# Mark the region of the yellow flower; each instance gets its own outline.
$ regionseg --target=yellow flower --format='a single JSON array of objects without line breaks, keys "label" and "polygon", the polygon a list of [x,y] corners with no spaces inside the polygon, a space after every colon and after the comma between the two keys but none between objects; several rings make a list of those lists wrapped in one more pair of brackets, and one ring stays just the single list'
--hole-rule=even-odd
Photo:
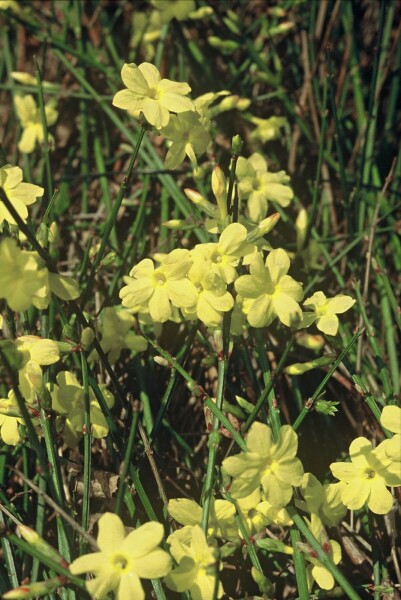
[{"label": "yellow flower", "polygon": [[[10,165],[6,165],[0,168],[0,186],[4,191],[17,212],[23,221],[26,221],[28,214],[27,206],[36,202],[37,198],[41,198],[44,193],[44,189],[38,186],[32,184],[26,183],[22,181],[23,175],[22,170],[18,167],[13,167]],[[13,225],[16,225],[15,220],[6,208],[3,202],[0,201],[0,225],[4,220]]]},{"label": "yellow flower", "polygon": [[386,486],[401,486],[401,461],[396,468],[391,463],[391,459],[386,456],[384,442],[374,450],[371,443],[365,437],[358,437],[352,441],[349,449],[351,462],[343,462],[333,463],[329,466],[334,476],[347,484],[341,494],[341,501],[351,510],[359,509],[366,503],[371,511],[377,514],[386,514],[391,510],[393,502],[392,495]]},{"label": "yellow flower", "polygon": [[[167,538],[167,542],[171,545],[170,551],[173,557],[178,562],[178,567],[173,570],[165,579],[166,585],[173,591],[181,592],[189,590],[193,600],[213,600],[214,596],[215,583],[215,579],[217,575],[217,568],[214,548],[209,546],[205,535],[199,525],[195,525],[192,527],[188,526],[181,530],[176,531]],[[221,598],[224,592],[222,585],[219,582],[218,589],[217,598]]]},{"label": "yellow flower", "polygon": [[284,117],[280,117],[274,116],[266,119],[262,119],[257,117],[253,117],[249,120],[257,127],[250,133],[250,139],[253,141],[259,141],[263,143],[276,139],[281,136],[281,128],[287,124],[287,119]]},{"label": "yellow flower", "polygon": [[50,339],[41,338],[37,336],[29,335],[18,337],[15,343],[18,351],[22,352],[25,358],[22,368],[19,371],[19,383],[22,394],[27,402],[31,402],[35,400],[38,391],[40,391],[42,384],[42,373],[41,366],[45,366],[53,364],[60,359],[60,355],[57,343]]},{"label": "yellow flower", "polygon": [[283,171],[272,173],[268,172],[267,164],[264,158],[259,153],[255,153],[248,159],[241,157],[238,160],[236,174],[239,181],[239,191],[241,199],[247,199],[247,204],[249,217],[252,221],[257,223],[266,216],[268,205],[268,200],[274,202],[283,207],[288,206],[294,195],[292,189],[287,185],[290,180],[289,176]]},{"label": "yellow flower", "polygon": [[313,313],[304,313],[300,327],[307,327],[316,321],[316,325],[319,330],[329,335],[336,335],[338,330],[339,322],[337,315],[345,312],[351,308],[356,301],[349,296],[343,295],[338,295],[328,300],[323,292],[317,291],[309,298],[304,301],[303,305],[313,310]]},{"label": "yellow flower", "polygon": [[141,352],[146,350],[148,345],[147,341],[141,336],[132,331],[132,327],[136,325],[136,319],[128,310],[119,310],[114,307],[110,307],[102,310],[102,319],[99,328],[102,335],[101,345],[105,353],[107,353],[110,362],[113,363],[117,361],[122,350],[126,348],[136,352]]},{"label": "yellow flower", "polygon": [[131,270],[130,277],[124,278],[127,284],[120,292],[123,306],[137,310],[148,309],[153,320],[162,323],[170,319],[173,313],[172,307],[187,308],[195,304],[197,297],[197,292],[194,286],[186,276],[192,264],[188,250],[176,249],[163,258],[161,265],[155,269],[152,259],[144,259]]},{"label": "yellow flower", "polygon": [[187,111],[176,115],[171,115],[167,126],[162,128],[160,132],[166,139],[172,141],[172,143],[166,155],[165,164],[165,169],[175,169],[184,161],[186,154],[192,162],[194,168],[197,168],[197,155],[202,155],[206,150],[211,138],[201,121],[198,113],[193,111]]},{"label": "yellow flower", "polygon": [[152,6],[159,11],[162,24],[167,24],[174,18],[179,21],[187,19],[190,13],[196,10],[196,5],[194,0],[170,0],[167,2],[164,0],[151,0]]},{"label": "yellow flower", "polygon": [[[208,525],[208,535],[225,539],[227,539],[227,531],[234,528],[236,531],[235,514],[235,509],[234,505],[226,500],[218,499],[213,498],[211,504]],[[170,515],[179,523],[186,526],[201,525],[203,509],[193,500],[182,498],[177,498],[169,501],[167,509]]]},{"label": "yellow flower", "polygon": [[302,508],[319,516],[323,523],[331,527],[336,526],[345,516],[347,509],[341,499],[342,492],[346,486],[345,482],[340,482],[333,484],[328,484],[322,485],[315,476],[310,473],[305,473],[302,481],[301,488],[302,494],[306,503],[299,503]]},{"label": "yellow flower", "polygon": [[286,506],[291,499],[293,491],[291,487],[300,485],[303,477],[303,469],[302,464],[296,456],[298,445],[297,435],[289,425],[285,425],[281,428],[279,439],[273,444],[271,428],[261,423],[256,422],[251,426],[246,440],[248,451],[223,460],[222,468],[234,478],[230,491],[234,498],[243,498],[262,486],[267,501],[274,506]]},{"label": "yellow flower", "polygon": [[[331,559],[333,563],[337,565],[341,560],[342,556],[341,547],[337,541],[328,538],[321,521],[318,516],[312,513],[310,523],[307,518],[305,520],[308,524],[311,531],[315,538],[319,541],[326,553]],[[306,560],[311,563],[307,568],[307,575],[309,588],[311,591],[313,584],[314,579],[319,587],[325,590],[329,590],[333,589],[335,582],[333,575],[330,572],[318,559],[313,556],[314,552],[312,549],[311,553],[305,553]]]},{"label": "yellow flower", "polygon": [[[23,96],[15,96],[15,108],[23,130],[22,136],[18,144],[18,148],[21,152],[28,153],[33,153],[37,142],[42,143],[44,140],[44,133],[40,111],[32,95]],[[58,113],[50,104],[45,107],[46,122],[49,127],[57,121]],[[49,133],[49,144],[54,144],[54,139]]]},{"label": "yellow flower", "polygon": [[245,310],[248,321],[253,327],[264,327],[270,325],[277,316],[284,325],[290,327],[296,325],[301,321],[302,312],[298,302],[302,299],[303,293],[301,284],[297,282],[287,274],[290,266],[290,260],[287,253],[281,249],[276,249],[269,253],[264,265],[260,254],[256,255],[250,266],[250,275],[245,275],[238,278],[235,283],[235,289],[242,298],[250,299]]},{"label": "yellow flower", "polygon": [[[80,384],[74,374],[68,371],[62,371],[56,376],[57,384],[53,388],[51,393],[53,410],[66,417],[63,432],[64,440],[69,447],[74,448],[80,440],[83,431],[85,420],[85,409],[84,388]],[[102,438],[106,437],[109,431],[109,427],[97,400],[91,387],[89,393],[90,410],[91,432],[95,438]],[[104,384],[99,386],[108,407],[111,408],[114,403],[114,396],[109,392]]]},{"label": "yellow flower", "polygon": [[132,531],[126,536],[123,523],[117,515],[110,513],[106,513],[99,519],[99,531],[97,541],[100,551],[90,554],[83,555],[72,562],[69,568],[72,574],[80,574],[86,572],[92,572],[96,577],[86,582],[87,590],[94,598],[99,599],[106,597],[109,592],[114,591],[118,600],[145,600],[145,595],[140,579],[153,579],[165,576],[171,570],[171,557],[159,547],[163,537],[163,526],[156,522],[149,522]]},{"label": "yellow flower", "polygon": [[384,406],[380,419],[382,426],[395,434],[391,439],[383,441],[380,445],[384,450],[386,455],[393,461],[397,462],[401,462],[401,408],[394,405]]},{"label": "yellow flower", "polygon": [[227,284],[232,283],[237,277],[237,272],[235,267],[239,264],[240,258],[252,253],[255,247],[247,242],[247,237],[248,233],[246,227],[239,223],[232,223],[223,230],[217,243],[206,243],[198,244],[192,252],[191,256],[195,262],[198,254],[204,257],[205,260],[209,261],[212,270]]},{"label": "yellow flower", "polygon": [[218,326],[222,317],[222,313],[230,311],[234,305],[234,300],[231,294],[227,291],[225,282],[213,271],[211,262],[201,257],[196,256],[196,260],[189,271],[188,276],[197,293],[195,302],[188,308],[182,307],[181,311],[185,318],[194,320],[198,318],[208,326],[213,327]]},{"label": "yellow flower", "polygon": [[17,444],[21,441],[19,426],[24,424],[24,420],[21,418],[18,406],[13,390],[9,391],[7,399],[3,398],[0,398],[0,437],[6,444],[15,446]]},{"label": "yellow flower", "polygon": [[0,243],[0,298],[4,298],[7,302],[10,308],[15,311],[23,311],[29,308],[33,304],[34,298],[37,293],[42,286],[42,280],[41,275],[42,271],[39,267],[35,254],[31,252],[21,250],[15,239],[9,238],[4,238]]},{"label": "yellow flower", "polygon": [[117,92],[113,99],[113,105],[119,108],[131,111],[142,111],[146,120],[158,129],[168,125],[170,118],[170,112],[177,113],[194,110],[194,105],[186,96],[191,90],[188,84],[176,82],[166,79],[161,79],[159,71],[154,65],[144,62],[138,66],[134,63],[126,64],[122,67],[121,76],[127,89]]}]

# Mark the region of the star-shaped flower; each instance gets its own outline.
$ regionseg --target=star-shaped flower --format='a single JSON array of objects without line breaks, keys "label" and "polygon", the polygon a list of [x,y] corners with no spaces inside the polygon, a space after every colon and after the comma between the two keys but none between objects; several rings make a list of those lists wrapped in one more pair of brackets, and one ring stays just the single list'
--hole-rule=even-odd
[{"label": "star-shaped flower", "polygon": [[303,474],[302,462],[296,457],[298,445],[297,435],[290,425],[285,425],[281,428],[279,439],[273,443],[271,428],[264,424],[256,422],[251,426],[246,440],[248,451],[228,458],[223,461],[222,468],[233,477],[233,481],[230,492],[234,498],[243,498],[262,486],[267,501],[274,506],[286,506],[290,500],[293,492],[292,487],[301,485]]},{"label": "star-shaped flower", "polygon": [[171,557],[159,547],[163,537],[163,526],[156,522],[149,522],[132,531],[126,535],[123,523],[117,515],[110,513],[106,513],[99,519],[99,531],[97,541],[100,551],[90,554],[83,555],[72,562],[69,568],[72,574],[78,574],[89,572],[94,574],[95,578],[87,581],[86,585],[89,593],[96,599],[102,599],[111,591],[115,592],[117,600],[125,600],[129,599],[144,600],[145,596],[140,579],[154,579],[167,575],[171,569]]},{"label": "star-shaped flower", "polygon": [[341,501],[350,509],[355,510],[360,508],[366,503],[371,511],[377,514],[386,514],[391,510],[393,502],[392,495],[386,486],[401,486],[401,461],[396,469],[389,469],[392,460],[387,457],[383,443],[374,449],[370,441],[363,437],[358,437],[352,441],[349,449],[351,462],[337,462],[329,465],[334,477],[347,484],[341,494]]},{"label": "star-shaped flower", "polygon": [[191,90],[190,86],[186,83],[175,82],[167,79],[162,79],[158,70],[154,65],[144,62],[138,66],[134,63],[124,64],[121,73],[122,79],[127,88],[118,92],[113,99],[113,105],[119,108],[134,111],[141,111],[148,122],[158,129],[168,125],[170,118],[170,113],[180,113],[196,109],[191,100],[185,97]]},{"label": "star-shaped flower", "polygon": [[[41,114],[32,95],[16,96],[15,101],[16,112],[21,124],[23,131],[21,138],[18,144],[18,149],[24,153],[32,153],[36,146],[37,142],[42,143],[44,140],[44,132]],[[58,117],[58,112],[50,105],[46,105],[45,108],[46,121],[48,126],[54,125]],[[53,137],[49,134],[48,137],[49,145],[54,143]]]},{"label": "star-shaped flower", "polygon": [[298,324],[302,317],[302,312],[298,302],[302,299],[303,293],[301,284],[297,282],[287,274],[290,266],[290,260],[287,253],[282,249],[274,249],[268,256],[264,265],[262,256],[258,254],[252,261],[250,267],[250,275],[245,275],[238,278],[235,283],[235,289],[241,297],[247,300],[247,308],[244,307],[249,324],[254,327],[264,327],[270,325],[277,316],[284,325],[291,327]]},{"label": "star-shaped flower", "polygon": [[[6,165],[0,168],[0,186],[4,191],[17,212],[23,221],[26,221],[28,214],[27,206],[35,203],[37,199],[42,197],[44,193],[44,189],[39,186],[32,184],[23,182],[23,172],[19,167]],[[6,208],[3,202],[0,201],[0,225],[4,220],[13,225],[16,225],[15,220]]]}]

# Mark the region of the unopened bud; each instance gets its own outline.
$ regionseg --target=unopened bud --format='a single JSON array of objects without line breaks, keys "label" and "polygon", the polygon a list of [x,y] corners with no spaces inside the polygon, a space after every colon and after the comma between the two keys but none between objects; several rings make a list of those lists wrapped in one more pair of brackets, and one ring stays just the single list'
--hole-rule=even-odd
[{"label": "unopened bud", "polygon": [[100,266],[105,267],[109,266],[115,263],[116,261],[117,256],[115,252],[113,251],[108,253],[107,253],[105,257],[102,260],[100,264]]},{"label": "unopened bud", "polygon": [[243,145],[243,141],[241,137],[237,134],[232,138],[232,153],[236,155],[240,155],[242,151]]},{"label": "unopened bud", "polygon": [[20,586],[3,594],[3,598],[8,600],[33,598],[37,597],[48,596],[58,588],[68,582],[67,578],[63,576],[56,576],[56,577],[43,581]]},{"label": "unopened bud", "polygon": [[216,165],[213,170],[211,180],[212,190],[217,202],[218,207],[221,219],[225,219],[227,216],[227,185],[226,178],[220,166]]},{"label": "unopened bud", "polygon": [[161,366],[166,367],[171,367],[171,364],[164,358],[161,356],[157,355],[153,357],[154,362],[155,362]]},{"label": "unopened bud", "polygon": [[275,213],[270,216],[262,220],[257,227],[253,229],[248,233],[247,238],[247,242],[253,243],[266,235],[274,228],[278,221],[279,221],[280,217],[279,213]]},{"label": "unopened bud", "polygon": [[216,207],[212,204],[198,192],[188,188],[184,188],[184,192],[188,199],[201,208],[210,216],[214,218],[217,217],[217,211]]},{"label": "unopened bud", "polygon": [[164,221],[162,225],[167,228],[172,230],[181,229],[186,224],[184,220],[178,219],[171,219],[173,220]]},{"label": "unopened bud", "polygon": [[82,330],[81,337],[80,341],[83,349],[88,350],[92,344],[94,339],[95,339],[95,334],[92,328],[91,327],[87,327]]},{"label": "unopened bud", "polygon": [[298,250],[302,248],[304,243],[305,238],[308,226],[308,219],[307,212],[303,207],[299,213],[297,217],[295,225],[297,236],[297,248]]},{"label": "unopened bud", "polygon": [[22,538],[37,549],[41,553],[63,567],[67,566],[65,559],[60,555],[58,551],[49,544],[34,530],[22,524],[18,525],[18,530]]}]

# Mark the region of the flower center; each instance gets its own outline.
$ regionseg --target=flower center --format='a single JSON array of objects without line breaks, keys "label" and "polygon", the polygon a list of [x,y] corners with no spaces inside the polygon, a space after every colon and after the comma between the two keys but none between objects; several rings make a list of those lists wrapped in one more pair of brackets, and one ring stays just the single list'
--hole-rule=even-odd
[{"label": "flower center", "polygon": [[376,474],[374,470],[370,468],[369,470],[369,468],[365,470],[365,475],[367,479],[372,479],[374,478]]},{"label": "flower center", "polygon": [[117,570],[120,571],[124,571],[127,569],[129,562],[126,556],[125,556],[121,554],[115,554],[111,559],[112,566]]},{"label": "flower center", "polygon": [[154,285],[157,286],[163,286],[166,282],[166,278],[165,276],[160,270],[156,269],[153,274],[154,280]]}]

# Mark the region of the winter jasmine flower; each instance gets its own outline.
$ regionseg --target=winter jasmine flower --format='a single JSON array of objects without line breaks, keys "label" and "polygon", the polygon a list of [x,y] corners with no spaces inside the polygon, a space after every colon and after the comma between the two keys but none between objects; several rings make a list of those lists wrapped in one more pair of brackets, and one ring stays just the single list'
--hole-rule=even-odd
[{"label": "winter jasmine flower", "polygon": [[386,514],[391,510],[393,502],[392,495],[386,486],[401,486],[401,462],[394,469],[394,462],[391,466],[391,459],[385,454],[385,445],[381,444],[374,450],[368,439],[361,436],[352,441],[349,449],[351,462],[337,462],[329,465],[334,477],[347,484],[341,493],[341,501],[351,510],[359,509],[366,503],[371,511],[377,514]]},{"label": "winter jasmine flower", "polygon": [[222,313],[230,311],[234,305],[234,300],[231,294],[227,291],[225,282],[213,271],[211,262],[197,255],[194,263],[188,273],[189,279],[194,286],[197,292],[196,302],[188,308],[182,307],[181,311],[185,318],[193,320],[198,318],[208,326],[213,327],[218,326],[222,317]]},{"label": "winter jasmine flower", "polygon": [[176,249],[171,252],[156,269],[151,259],[144,259],[131,270],[129,278],[125,278],[127,285],[119,292],[124,307],[142,310],[146,306],[154,321],[163,323],[172,317],[172,307],[189,308],[195,304],[197,297],[197,292],[193,284],[186,276],[192,264],[188,250]]},{"label": "winter jasmine flower", "polygon": [[318,329],[328,335],[336,335],[338,330],[339,322],[337,315],[345,312],[351,308],[356,301],[349,296],[339,294],[329,300],[322,291],[317,291],[309,298],[304,301],[303,305],[313,310],[313,313],[304,313],[300,327],[307,327],[315,322]]},{"label": "winter jasmine flower", "polygon": [[280,429],[279,439],[273,443],[271,427],[257,422],[251,426],[246,440],[248,451],[228,458],[223,461],[222,468],[233,477],[233,481],[230,492],[234,498],[243,498],[262,486],[266,499],[271,505],[283,507],[290,501],[293,493],[292,487],[300,485],[303,475],[303,469],[302,464],[296,456],[298,445],[298,438],[291,426],[285,425]]},{"label": "winter jasmine flower", "polygon": [[19,427],[19,425],[24,425],[24,421],[20,416],[20,412],[13,390],[10,390],[7,398],[0,398],[0,437],[6,444],[15,446],[17,444],[21,441],[21,437]]},{"label": "winter jasmine flower", "polygon": [[[235,522],[235,509],[234,505],[226,500],[218,499],[213,499],[211,505],[208,526],[208,535],[215,537],[226,539],[228,530],[236,527]],[[186,526],[201,525],[203,510],[194,500],[183,498],[177,498],[169,501],[167,509],[170,515],[180,524]]]},{"label": "winter jasmine flower", "polygon": [[106,597],[109,592],[114,592],[118,600],[126,600],[130,598],[137,600],[145,600],[145,595],[140,579],[152,579],[162,577],[168,574],[171,568],[171,557],[159,547],[163,537],[163,526],[156,522],[149,522],[132,531],[126,535],[123,523],[117,515],[110,513],[106,513],[99,519],[99,531],[97,541],[99,548],[99,552],[83,555],[72,562],[69,568],[72,574],[78,574],[89,572],[94,574],[95,578],[87,581],[86,586],[89,593],[95,598],[99,600]]},{"label": "winter jasmine flower", "polygon": [[[74,374],[68,371],[61,371],[56,378],[57,384],[53,386],[51,393],[53,410],[65,417],[63,429],[64,442],[70,447],[74,448],[80,440],[84,428],[85,418],[85,402],[84,389]],[[102,438],[106,437],[109,431],[109,426],[91,387],[89,393],[91,432],[94,438]],[[111,408],[114,403],[114,396],[109,392],[104,384],[99,386],[108,407]]]},{"label": "winter jasmine flower", "polygon": [[[308,585],[310,590],[313,588],[313,579],[321,589],[328,590],[334,589],[335,581],[333,576],[330,572],[318,559],[313,556],[313,549],[310,553],[306,552],[305,555],[306,560],[310,563],[307,568]],[[306,519],[310,529],[314,536],[321,544],[325,551],[331,559],[333,563],[337,565],[341,560],[342,556],[341,547],[337,541],[328,538],[321,520],[313,513],[310,522]]]},{"label": "winter jasmine flower", "polygon": [[277,316],[284,325],[289,327],[296,325],[301,321],[302,312],[298,302],[302,299],[303,293],[301,284],[297,282],[287,274],[290,266],[290,260],[287,253],[281,249],[276,249],[269,253],[264,265],[262,256],[257,253],[250,266],[250,275],[245,275],[238,278],[235,283],[235,290],[245,299],[250,299],[246,310],[248,322],[254,327],[264,327],[270,325]]},{"label": "winter jasmine flower", "polygon": [[175,169],[183,162],[186,155],[190,159],[194,168],[197,168],[197,156],[202,155],[206,150],[211,139],[209,134],[200,120],[199,113],[192,111],[186,111],[176,115],[171,115],[167,126],[162,128],[160,132],[166,139],[172,142],[166,156],[165,163],[165,169]]},{"label": "winter jasmine flower", "polygon": [[[384,441],[379,445],[384,449],[386,456],[397,463],[401,461],[401,408],[394,405],[389,405],[384,407],[381,416],[380,421],[383,426],[390,431],[395,434],[392,438]],[[396,469],[398,465],[394,465]],[[390,470],[392,467],[390,464]]]},{"label": "winter jasmine flower", "polygon": [[290,180],[289,176],[283,171],[272,173],[268,172],[267,164],[264,158],[259,153],[255,153],[248,159],[241,157],[238,160],[236,173],[239,183],[239,191],[241,199],[247,199],[247,204],[249,217],[253,222],[257,223],[266,216],[268,205],[268,200],[274,202],[283,207],[288,206],[294,195],[292,189],[287,185]]},{"label": "winter jasmine flower", "polygon": [[[167,538],[167,542],[171,545],[170,550],[173,557],[178,563],[178,567],[172,570],[165,580],[167,586],[172,590],[178,592],[189,591],[193,600],[213,600],[214,596],[215,583],[215,579],[217,575],[217,568],[214,548],[208,545],[206,537],[199,524],[192,527],[185,527],[184,538],[181,534],[182,530],[176,531]],[[221,598],[224,592],[222,585],[219,582],[218,589],[217,598]]]},{"label": "winter jasmine flower", "polygon": [[152,5],[160,14],[161,24],[167,24],[174,18],[180,21],[187,19],[190,14],[197,8],[194,0],[170,0],[167,2],[164,0],[151,0]]},{"label": "winter jasmine flower", "polygon": [[27,402],[35,401],[37,392],[41,389],[42,383],[42,372],[41,367],[53,364],[60,359],[60,355],[57,343],[50,339],[41,338],[37,336],[29,335],[17,338],[15,343],[18,350],[24,355],[25,359],[22,367],[19,371],[19,383],[22,394]]},{"label": "winter jasmine flower", "polygon": [[328,484],[322,485],[315,476],[310,473],[305,473],[302,481],[301,488],[302,494],[306,503],[297,502],[301,507],[311,513],[317,514],[323,523],[331,527],[336,526],[345,516],[347,509],[341,499],[342,492],[346,486],[345,482],[341,482],[333,484]]},{"label": "winter jasmine flower", "polygon": [[132,329],[136,324],[136,318],[127,310],[118,310],[115,306],[103,309],[99,329],[102,335],[101,345],[105,353],[107,353],[110,362],[115,363],[118,359],[122,350],[126,348],[136,352],[141,352],[147,349],[147,341],[141,336],[136,334]]},{"label": "winter jasmine flower", "polygon": [[33,253],[21,250],[15,239],[9,238],[4,238],[0,243],[0,298],[4,298],[7,302],[10,308],[15,311],[23,311],[29,308],[33,304],[33,300],[37,292],[42,286],[38,262]]},{"label": "winter jasmine flower", "polygon": [[[44,133],[41,114],[32,95],[15,96],[15,108],[23,130],[22,136],[18,144],[18,148],[20,152],[29,153],[33,152],[37,143],[43,143],[44,139]],[[54,125],[58,117],[58,113],[50,104],[45,107],[46,122],[48,126]],[[49,144],[54,144],[54,139],[49,133]]]},{"label": "winter jasmine flower", "polygon": [[171,112],[178,113],[194,110],[194,105],[186,96],[191,90],[188,84],[176,82],[166,79],[161,79],[160,73],[154,65],[144,62],[138,66],[134,63],[126,64],[122,67],[121,76],[127,89],[117,92],[113,99],[113,105],[119,108],[134,111],[142,111],[146,120],[152,125],[159,129],[168,125]]},{"label": "winter jasmine flower", "polygon": [[252,142],[258,141],[265,143],[272,140],[279,138],[281,135],[281,130],[287,123],[287,119],[283,117],[272,116],[272,117],[266,119],[262,119],[257,117],[252,117],[248,120],[257,127],[250,133],[250,138]]},{"label": "winter jasmine flower", "polygon": [[[0,186],[4,191],[8,198],[23,221],[26,222],[28,214],[27,206],[35,203],[37,199],[42,197],[44,193],[44,189],[39,186],[23,182],[23,171],[18,167],[14,167],[10,165],[6,165],[0,168]],[[6,208],[3,202],[0,201],[0,224],[6,221],[12,225],[16,225],[15,220]]]},{"label": "winter jasmine flower", "polygon": [[255,247],[247,242],[247,229],[239,223],[232,223],[223,230],[217,243],[206,243],[198,244],[192,252],[191,256],[195,262],[197,254],[203,255],[204,259],[210,262],[212,270],[227,284],[232,283],[237,277],[237,273],[236,268],[240,262],[240,258],[253,252]]}]

